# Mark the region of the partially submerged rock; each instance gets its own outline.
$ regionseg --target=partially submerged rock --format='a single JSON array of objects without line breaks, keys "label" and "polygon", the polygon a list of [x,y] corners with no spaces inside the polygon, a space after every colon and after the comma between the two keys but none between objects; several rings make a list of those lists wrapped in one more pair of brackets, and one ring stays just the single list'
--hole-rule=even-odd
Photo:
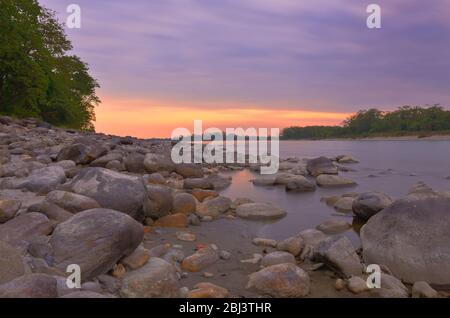
[{"label": "partially submerged rock", "polygon": [[330,175],[322,174],[318,176],[316,180],[317,184],[318,185],[322,187],[337,187],[352,186],[356,185],[356,182],[350,179],[335,175]]},{"label": "partially submerged rock", "polygon": [[237,207],[236,212],[237,216],[245,219],[258,220],[271,220],[281,218],[287,215],[287,212],[270,204],[266,203],[249,203],[247,204],[243,204]]},{"label": "partially submerged rock", "polygon": [[379,212],[393,203],[392,198],[385,194],[380,192],[370,192],[364,193],[359,195],[353,202],[352,209],[355,215],[359,218],[363,220],[367,220],[374,215]]},{"label": "partially submerged rock", "polygon": [[321,157],[313,159],[307,161],[307,163],[306,167],[309,174],[316,177],[317,176],[324,174],[329,174],[334,175],[338,174],[338,170],[337,168],[329,158],[324,157]]}]

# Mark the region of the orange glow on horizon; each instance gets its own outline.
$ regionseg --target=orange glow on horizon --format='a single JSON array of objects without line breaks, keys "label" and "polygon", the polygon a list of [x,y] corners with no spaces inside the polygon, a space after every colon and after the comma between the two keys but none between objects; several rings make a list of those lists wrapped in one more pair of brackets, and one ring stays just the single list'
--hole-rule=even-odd
[{"label": "orange glow on horizon", "polygon": [[192,105],[188,103],[181,104],[146,100],[131,100],[107,98],[102,98],[102,104],[96,108],[96,114],[97,120],[95,124],[97,132],[122,136],[133,136],[143,138],[170,138],[172,131],[177,128],[182,127],[193,131],[193,120],[203,120],[203,129],[214,127],[224,130],[228,128],[248,127],[261,128],[283,128],[291,126],[326,125],[338,125],[351,114],[346,113],[320,112],[284,109],[257,108],[252,105],[238,105],[234,102],[233,107],[223,103],[214,103],[215,108],[209,107],[205,104],[199,103]]}]

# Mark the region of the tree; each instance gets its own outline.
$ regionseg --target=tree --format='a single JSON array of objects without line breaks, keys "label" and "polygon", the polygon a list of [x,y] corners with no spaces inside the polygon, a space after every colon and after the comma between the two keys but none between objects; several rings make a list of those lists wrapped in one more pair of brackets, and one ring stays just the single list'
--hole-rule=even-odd
[{"label": "tree", "polygon": [[100,86],[88,73],[88,66],[76,56],[67,54],[72,48],[71,43],[66,37],[63,27],[57,20],[54,12],[43,7],[35,0],[0,0],[0,113],[21,117],[37,117],[56,125],[61,125],[72,128],[92,130],[95,119],[94,107],[100,103],[95,90]]}]

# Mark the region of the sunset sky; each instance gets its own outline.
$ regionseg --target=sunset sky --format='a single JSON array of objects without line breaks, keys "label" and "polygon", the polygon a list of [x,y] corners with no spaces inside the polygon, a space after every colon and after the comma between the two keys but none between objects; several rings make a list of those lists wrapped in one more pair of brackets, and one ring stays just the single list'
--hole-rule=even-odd
[{"label": "sunset sky", "polygon": [[[96,110],[97,117],[96,128],[98,132],[143,137],[169,137],[173,129],[180,127],[193,128],[193,119],[203,119],[205,127],[251,127],[260,128],[284,127],[293,125],[338,124],[352,112],[373,107],[388,110],[407,104],[440,104],[450,107],[450,1],[446,0],[344,0],[133,0],[129,1],[109,0],[40,0],[41,4],[57,11],[61,21],[65,21],[67,6],[72,3],[80,5],[82,12],[82,28],[66,30],[74,46],[74,52],[90,65],[92,75],[99,81],[101,88],[98,93],[103,102]],[[371,3],[378,3],[382,9],[382,29],[374,30],[366,28],[366,6]]]}]

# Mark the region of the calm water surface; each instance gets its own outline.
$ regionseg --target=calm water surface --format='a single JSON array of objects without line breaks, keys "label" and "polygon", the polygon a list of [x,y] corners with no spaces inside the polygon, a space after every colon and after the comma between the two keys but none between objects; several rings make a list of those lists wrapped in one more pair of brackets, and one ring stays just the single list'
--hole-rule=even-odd
[{"label": "calm water surface", "polygon": [[[306,193],[286,193],[283,187],[256,187],[249,181],[259,176],[247,170],[239,172],[233,174],[233,184],[221,194],[232,198],[247,197],[257,202],[271,202],[285,209],[289,213],[286,217],[276,222],[262,225],[258,235],[279,240],[296,234],[302,230],[315,227],[326,219],[347,217],[350,224],[353,218],[336,214],[333,208],[320,201],[321,196],[342,194],[350,192],[383,191],[395,198],[405,196],[412,185],[420,180],[437,190],[450,190],[450,180],[446,179],[450,174],[450,141],[281,141],[280,146],[280,158],[296,157],[301,158],[311,158],[321,156],[331,157],[343,154],[348,154],[359,160],[359,163],[344,165],[354,170],[350,172],[340,172],[340,175],[353,179],[359,184],[355,187],[334,189],[318,188],[316,192]],[[359,244],[358,236],[354,230],[350,230],[345,233],[354,243]]]}]

